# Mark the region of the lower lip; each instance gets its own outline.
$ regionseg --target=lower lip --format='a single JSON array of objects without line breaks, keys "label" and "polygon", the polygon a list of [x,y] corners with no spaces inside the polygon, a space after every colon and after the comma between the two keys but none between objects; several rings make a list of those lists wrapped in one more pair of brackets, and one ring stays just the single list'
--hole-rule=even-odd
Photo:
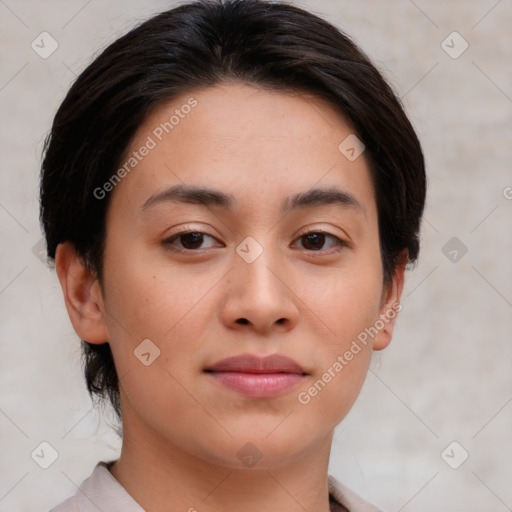
[{"label": "lower lip", "polygon": [[212,372],[210,374],[214,379],[227,388],[250,397],[259,398],[266,398],[280,395],[294,387],[297,383],[301,382],[304,376],[299,374],[287,373],[262,374],[235,372]]}]

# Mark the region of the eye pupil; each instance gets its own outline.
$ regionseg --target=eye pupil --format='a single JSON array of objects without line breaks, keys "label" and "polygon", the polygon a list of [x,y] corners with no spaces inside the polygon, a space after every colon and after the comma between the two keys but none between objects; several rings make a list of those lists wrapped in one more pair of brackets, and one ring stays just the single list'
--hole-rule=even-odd
[{"label": "eye pupil", "polygon": [[[321,233],[309,233],[303,237],[305,241],[304,246],[309,249],[317,250],[322,248],[325,242],[325,234]],[[321,245],[318,247],[313,247],[311,246]]]},{"label": "eye pupil", "polygon": [[188,233],[180,235],[181,242],[183,246],[188,249],[194,249],[201,245],[203,241],[203,233],[193,232],[192,233]]}]

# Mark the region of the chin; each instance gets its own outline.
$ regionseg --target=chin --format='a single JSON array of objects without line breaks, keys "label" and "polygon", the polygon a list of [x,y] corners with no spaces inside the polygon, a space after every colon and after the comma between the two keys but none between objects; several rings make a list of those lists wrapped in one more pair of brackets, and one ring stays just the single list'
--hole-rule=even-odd
[{"label": "chin", "polygon": [[[270,430],[266,424],[261,430],[253,427],[251,431],[239,432],[230,431],[233,437],[224,442],[210,443],[206,448],[205,458],[210,462],[231,469],[273,470],[297,462],[320,441],[310,437],[306,438],[300,436],[295,432],[290,432],[290,429],[282,429],[279,433],[276,429],[276,422]],[[212,450],[213,445],[216,449]]]}]

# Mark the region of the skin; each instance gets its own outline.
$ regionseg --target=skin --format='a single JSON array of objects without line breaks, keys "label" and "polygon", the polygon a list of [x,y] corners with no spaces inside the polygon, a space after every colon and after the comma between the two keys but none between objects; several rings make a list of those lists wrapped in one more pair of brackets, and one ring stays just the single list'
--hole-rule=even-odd
[{"label": "skin", "polygon": [[[128,153],[141,147],[155,128],[193,95],[198,105],[114,188],[108,212],[103,283],[86,269],[70,243],[59,244],[55,264],[72,324],[80,337],[92,343],[110,342],[120,382],[124,435],[121,457],[109,470],[143,508],[153,511],[175,510],[226,511],[328,511],[327,474],[333,430],[353,405],[364,380],[373,350],[385,349],[392,337],[393,319],[305,406],[298,401],[298,394],[309,389],[363,331],[400,300],[405,265],[399,265],[390,285],[384,288],[375,197],[365,153],[352,162],[340,153],[337,145],[354,131],[338,112],[322,100],[297,94],[271,91],[240,83],[230,83],[195,91],[157,109],[147,118],[128,148]],[[298,386],[275,398],[249,398],[222,386],[203,371],[206,367],[225,358],[248,353],[261,355],[280,353],[296,360],[308,374]],[[232,211],[212,206],[165,201],[141,208],[151,196],[177,184],[206,186],[232,195],[235,201]],[[281,201],[292,194],[332,185],[354,196],[360,207],[332,203],[280,213]],[[148,367],[133,354],[143,339],[149,339],[162,351]],[[235,250],[248,235],[254,238],[264,251],[249,264]],[[250,441],[262,456],[253,467],[246,467],[236,455]],[[208,234],[193,246],[186,237],[163,242],[184,229]],[[334,235],[316,243],[302,234],[321,231]]]}]

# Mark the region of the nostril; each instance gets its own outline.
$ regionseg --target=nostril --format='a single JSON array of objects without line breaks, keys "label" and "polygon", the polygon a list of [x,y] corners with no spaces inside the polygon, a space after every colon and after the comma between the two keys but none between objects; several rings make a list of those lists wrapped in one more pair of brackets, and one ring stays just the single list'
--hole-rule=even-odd
[{"label": "nostril", "polygon": [[241,318],[237,320],[237,323],[242,324],[244,325],[249,323],[247,319],[243,318]]}]

